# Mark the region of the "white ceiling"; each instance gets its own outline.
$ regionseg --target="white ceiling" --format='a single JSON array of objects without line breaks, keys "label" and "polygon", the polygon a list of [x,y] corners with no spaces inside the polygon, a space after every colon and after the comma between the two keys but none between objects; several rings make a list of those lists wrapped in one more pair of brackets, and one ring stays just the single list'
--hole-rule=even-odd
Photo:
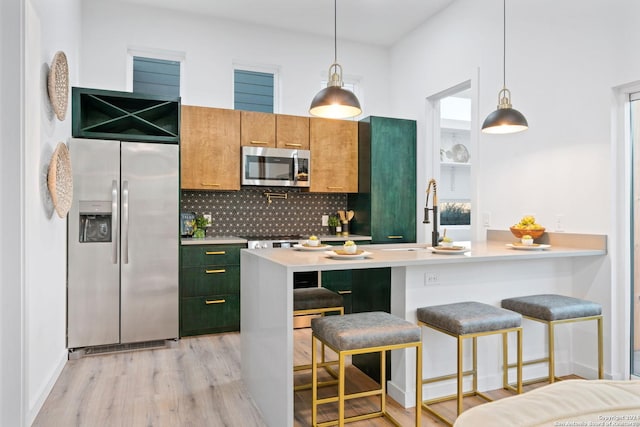
[{"label": "white ceiling", "polygon": [[[334,2],[330,0],[122,0],[127,2],[210,15],[238,21],[267,25],[288,30],[333,37],[334,31]],[[337,33],[339,39],[389,46],[420,25],[430,17],[445,8],[455,0],[339,0],[337,4]]]}]

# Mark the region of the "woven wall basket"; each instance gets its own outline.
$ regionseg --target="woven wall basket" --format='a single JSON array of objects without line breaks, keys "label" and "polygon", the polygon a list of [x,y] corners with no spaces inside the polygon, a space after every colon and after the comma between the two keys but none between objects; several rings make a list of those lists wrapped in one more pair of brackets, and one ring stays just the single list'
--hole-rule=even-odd
[{"label": "woven wall basket", "polygon": [[69,95],[69,76],[67,59],[65,53],[61,51],[59,51],[54,55],[48,76],[48,94],[53,109],[56,116],[60,121],[64,120],[66,115]]},{"label": "woven wall basket", "polygon": [[60,141],[57,146],[52,156],[48,171],[47,183],[49,191],[51,195],[53,205],[59,217],[64,218],[70,209],[73,198],[73,178],[69,152],[66,145]]}]

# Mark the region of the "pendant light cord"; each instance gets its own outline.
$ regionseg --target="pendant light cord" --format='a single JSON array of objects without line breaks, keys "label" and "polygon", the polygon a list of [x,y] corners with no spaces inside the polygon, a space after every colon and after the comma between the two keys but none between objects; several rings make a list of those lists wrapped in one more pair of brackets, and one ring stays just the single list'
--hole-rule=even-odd
[{"label": "pendant light cord", "polygon": [[337,63],[337,0],[334,0],[334,63]]},{"label": "pendant light cord", "polygon": [[503,0],[503,88],[506,88],[506,0]]}]

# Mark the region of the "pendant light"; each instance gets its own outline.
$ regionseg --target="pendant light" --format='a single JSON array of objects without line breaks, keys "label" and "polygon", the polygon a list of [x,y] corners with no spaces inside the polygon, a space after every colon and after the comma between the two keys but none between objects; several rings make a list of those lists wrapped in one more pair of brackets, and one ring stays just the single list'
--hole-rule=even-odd
[{"label": "pendant light", "polygon": [[522,113],[512,107],[511,100],[511,93],[506,87],[506,0],[503,0],[503,86],[498,95],[498,103],[497,110],[489,114],[482,124],[482,132],[493,134],[503,134],[519,132],[528,129],[528,124],[526,119]]},{"label": "pendant light", "polygon": [[313,98],[309,111],[311,115],[327,118],[350,118],[358,115],[362,112],[359,101],[353,92],[343,88],[342,72],[342,68],[337,62],[337,0],[334,0],[334,62],[329,68],[327,87],[323,89]]}]

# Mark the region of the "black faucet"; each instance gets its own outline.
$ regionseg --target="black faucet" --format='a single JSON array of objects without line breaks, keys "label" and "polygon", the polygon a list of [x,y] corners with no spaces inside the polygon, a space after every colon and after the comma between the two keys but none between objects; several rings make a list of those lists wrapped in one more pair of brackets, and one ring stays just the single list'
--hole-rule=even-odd
[{"label": "black faucet", "polygon": [[[437,191],[437,186],[436,182],[433,178],[428,181],[428,187],[426,191],[426,204],[424,210],[424,217],[423,224],[430,224],[429,215],[429,211],[433,212],[432,242],[432,247],[437,247],[439,244],[438,219]],[[429,202],[429,198],[430,190],[433,185],[433,195],[432,208],[428,207]]]}]

